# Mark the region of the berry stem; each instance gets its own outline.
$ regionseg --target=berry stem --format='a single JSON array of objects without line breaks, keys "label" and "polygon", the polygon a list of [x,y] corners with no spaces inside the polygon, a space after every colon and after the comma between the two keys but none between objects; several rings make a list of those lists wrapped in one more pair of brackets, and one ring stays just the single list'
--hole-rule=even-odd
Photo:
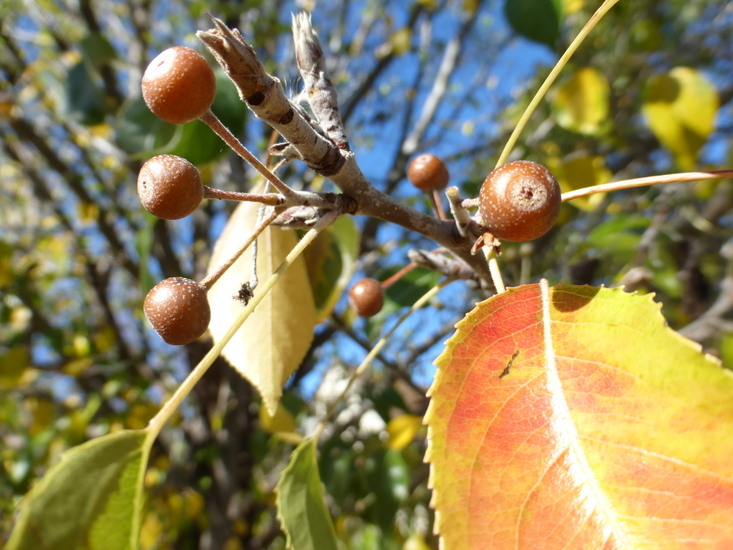
[{"label": "berry stem", "polygon": [[200,120],[206,124],[240,156],[259,172],[282,194],[287,197],[296,193],[283,182],[263,164],[235,137],[227,127],[223,125],[213,112],[209,109],[205,114],[200,117]]},{"label": "berry stem", "polygon": [[234,254],[225,262],[218,266],[214,272],[199,282],[200,284],[208,289],[216,283],[219,279],[257,238],[264,230],[277,216],[277,212],[273,210],[268,215],[261,219],[253,231]]},{"label": "berry stem", "polygon": [[286,201],[285,197],[276,193],[256,194],[243,192],[229,191],[204,186],[204,198],[209,199],[228,200],[246,202],[257,202],[271,206],[278,206],[283,205]]},{"label": "berry stem", "polygon": [[414,312],[419,309],[429,301],[443,288],[456,279],[446,279],[432,288],[416,301],[411,308],[400,317],[395,324],[374,346],[354,372],[350,378],[346,386],[337,399],[332,403],[327,412],[314,431],[313,437],[317,439],[338,405],[345,397],[353,384],[366,370],[370,365],[373,360],[380,352],[386,344],[388,340],[401,324]]},{"label": "berry stem", "polygon": [[231,339],[262,300],[292,264],[323,229],[332,223],[337,217],[338,213],[329,213],[319,220],[315,226],[304,235],[270,277],[259,287],[258,291],[219,342],[217,342],[180,385],[171,397],[150,421],[147,428],[148,436],[155,439],[165,424],[172,416],[185,398],[192,390],[220,354],[223,348]]},{"label": "berry stem", "polygon": [[603,3],[588,21],[555,65],[527,107],[512,133],[500,155],[496,165],[498,167],[505,163],[520,134],[539,103],[543,98],[550,87],[569,60],[587,36],[601,19],[619,0],[605,0]]},{"label": "berry stem", "polygon": [[418,266],[416,263],[412,262],[407,265],[380,283],[383,290],[385,290],[398,281],[398,280]]},{"label": "berry stem", "polygon": [[565,202],[574,199],[594,194],[646,186],[676,182],[688,182],[733,177],[733,170],[728,170],[706,171],[679,173],[654,176],[624,180],[583,188],[571,191],[562,194],[562,201]]},{"label": "berry stem", "polygon": [[447,219],[442,203],[439,190],[435,189],[431,191],[430,196],[433,207],[437,217],[442,221],[446,221]]}]

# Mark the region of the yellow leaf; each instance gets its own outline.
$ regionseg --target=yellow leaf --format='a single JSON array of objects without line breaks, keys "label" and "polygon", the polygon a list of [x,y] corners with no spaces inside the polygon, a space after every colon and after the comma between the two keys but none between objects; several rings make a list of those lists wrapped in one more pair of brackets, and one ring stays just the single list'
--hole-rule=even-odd
[{"label": "yellow leaf", "polygon": [[396,56],[400,56],[410,50],[412,35],[410,28],[405,27],[396,31],[390,36],[389,41],[391,52]]},{"label": "yellow leaf", "polygon": [[52,426],[57,413],[55,406],[51,400],[43,397],[30,397],[25,400],[24,405],[25,410],[32,415],[32,422],[28,429],[29,435],[36,435]]},{"label": "yellow leaf", "polygon": [[[606,167],[604,157],[595,155],[581,155],[560,161],[549,161],[548,166],[558,180],[563,193],[574,190],[610,182],[612,174]],[[605,194],[599,193],[587,197],[583,197],[569,201],[573,206],[586,211],[592,211],[603,201]]]},{"label": "yellow leaf", "polygon": [[585,134],[597,134],[602,128],[602,124],[608,118],[609,102],[609,86],[606,78],[601,72],[594,68],[586,67],[576,71],[570,79],[557,91],[552,104],[556,119],[559,125],[569,130]]},{"label": "yellow leaf", "polygon": [[21,381],[26,370],[30,365],[30,354],[27,348],[21,345],[11,347],[9,351],[0,357],[0,389],[7,390],[21,385]]},{"label": "yellow leaf", "polygon": [[260,407],[259,416],[260,423],[263,429],[271,433],[284,432],[294,432],[296,429],[296,423],[291,413],[280,403],[278,403],[274,415],[271,415],[265,407]]},{"label": "yellow leaf", "polygon": [[715,118],[719,104],[718,94],[712,84],[699,72],[691,68],[683,67],[676,67],[666,74],[652,76],[645,86],[642,110],[647,124],[664,148],[670,152],[681,169],[686,170],[694,169],[698,152],[714,129]]},{"label": "yellow leaf", "polygon": [[[274,416],[286,380],[299,366],[309,347],[312,340],[316,316],[312,293],[304,261],[301,257],[295,261],[268,295],[262,301],[240,330],[224,348],[222,354],[236,370],[257,388],[268,411]],[[243,283],[250,281],[252,271],[252,253],[250,247],[227,271],[207,294],[212,311],[212,318],[209,329],[215,342],[221,339],[242,311],[243,305],[234,298]],[[242,203],[235,209],[214,249],[209,267],[209,272],[229,258],[255,226],[257,218],[257,205],[253,203]],[[263,281],[270,276],[297,242],[296,232],[270,227],[263,232],[259,239],[257,270],[259,280]]]},{"label": "yellow leaf", "polygon": [[414,415],[406,414],[391,419],[387,426],[388,438],[387,446],[392,449],[399,450],[403,449],[412,442],[415,436],[422,425],[422,417]]},{"label": "yellow leaf", "polygon": [[431,548],[427,543],[424,538],[421,534],[416,533],[410,536],[404,543],[401,550],[428,550]]},{"label": "yellow leaf", "polygon": [[80,221],[85,224],[90,223],[96,221],[99,215],[99,210],[98,206],[94,203],[79,203],[77,208]]},{"label": "yellow leaf", "polygon": [[565,16],[570,15],[579,11],[582,9],[585,3],[585,0],[563,0],[562,4],[563,6],[563,13]]}]

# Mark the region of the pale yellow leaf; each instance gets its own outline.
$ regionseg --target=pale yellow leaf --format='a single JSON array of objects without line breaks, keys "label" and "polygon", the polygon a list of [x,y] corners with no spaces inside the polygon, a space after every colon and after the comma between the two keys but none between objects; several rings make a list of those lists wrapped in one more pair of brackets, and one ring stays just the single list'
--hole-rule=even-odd
[{"label": "pale yellow leaf", "polygon": [[[223,350],[222,354],[234,368],[257,388],[268,411],[274,415],[286,381],[301,363],[311,343],[315,324],[315,307],[304,261],[301,257],[296,260]],[[215,342],[221,339],[242,311],[243,305],[232,297],[238,293],[242,284],[249,281],[252,273],[252,249],[244,253],[208,292],[212,313],[209,329]],[[214,249],[209,267],[209,273],[232,254],[256,225],[257,205],[253,203],[242,203],[235,209]],[[258,279],[263,282],[274,271],[297,242],[296,232],[270,227],[263,232],[259,239],[258,262]]]},{"label": "pale yellow leaf", "polygon": [[259,414],[260,425],[266,431],[284,440],[293,443],[298,444],[304,439],[296,431],[297,426],[293,415],[279,402],[275,414],[271,415],[269,411],[264,407],[260,407]]},{"label": "pale yellow leaf", "polygon": [[557,92],[553,100],[552,105],[556,119],[559,125],[569,130],[585,134],[594,134],[599,132],[608,116],[609,106],[609,86],[606,78],[598,69],[587,67],[577,70],[572,76]]},{"label": "pale yellow leaf", "polygon": [[680,168],[684,170],[694,169],[698,152],[714,129],[715,117],[720,103],[716,89],[700,72],[688,67],[676,67],[666,74],[651,77],[645,87],[642,110],[648,126],[660,142],[674,157]]}]

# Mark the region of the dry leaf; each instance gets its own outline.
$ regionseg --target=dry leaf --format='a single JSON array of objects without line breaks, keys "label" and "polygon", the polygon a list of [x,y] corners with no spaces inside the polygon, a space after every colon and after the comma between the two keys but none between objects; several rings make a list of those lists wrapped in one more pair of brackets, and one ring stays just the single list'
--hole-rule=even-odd
[{"label": "dry leaf", "polygon": [[[301,363],[311,343],[316,320],[315,306],[304,260],[300,257],[291,266],[272,290],[257,307],[240,330],[224,348],[222,354],[232,366],[258,389],[269,413],[274,416],[285,382]],[[245,306],[234,298],[244,282],[249,282],[252,272],[252,249],[244,253],[208,292],[213,317],[209,327],[214,341],[221,339]],[[242,203],[235,209],[214,249],[209,266],[209,273],[231,255],[256,225],[258,205],[253,203]],[[296,232],[269,227],[259,237],[258,264],[258,278],[262,282],[270,276],[297,242]]]}]

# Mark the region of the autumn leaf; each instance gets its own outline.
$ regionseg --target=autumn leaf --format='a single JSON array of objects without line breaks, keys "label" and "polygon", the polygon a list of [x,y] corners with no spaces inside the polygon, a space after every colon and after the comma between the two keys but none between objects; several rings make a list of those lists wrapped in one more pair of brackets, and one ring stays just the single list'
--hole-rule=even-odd
[{"label": "autumn leaf", "polygon": [[426,420],[429,426],[429,450],[436,525],[447,549],[482,548],[502,549],[567,548],[733,548],[733,382],[733,378],[716,361],[700,353],[700,347],[669,329],[650,296],[630,295],[621,290],[560,285],[551,289],[544,282],[509,290],[482,303],[462,320],[438,361],[439,367]]},{"label": "autumn leaf", "polygon": [[698,152],[714,129],[715,119],[719,104],[718,94],[714,87],[700,72],[688,67],[676,67],[666,74],[656,75],[649,79],[644,90],[644,102],[642,109],[648,126],[663,146],[674,156],[677,163],[684,170],[693,170]]},{"label": "autumn leaf", "polygon": [[[288,269],[277,284],[258,306],[239,331],[223,349],[222,354],[232,366],[258,389],[271,416],[275,415],[284,383],[300,364],[310,346],[316,321],[315,307],[304,260],[300,257]],[[207,293],[212,312],[209,329],[215,342],[222,338],[242,311],[243,305],[234,298],[243,283],[249,282],[252,272],[252,249],[244,253]],[[257,205],[253,203],[242,203],[235,210],[215,247],[209,266],[209,273],[234,251],[255,226],[257,218]],[[271,275],[298,241],[295,232],[268,227],[259,238],[258,257],[258,279],[264,280]]]}]

